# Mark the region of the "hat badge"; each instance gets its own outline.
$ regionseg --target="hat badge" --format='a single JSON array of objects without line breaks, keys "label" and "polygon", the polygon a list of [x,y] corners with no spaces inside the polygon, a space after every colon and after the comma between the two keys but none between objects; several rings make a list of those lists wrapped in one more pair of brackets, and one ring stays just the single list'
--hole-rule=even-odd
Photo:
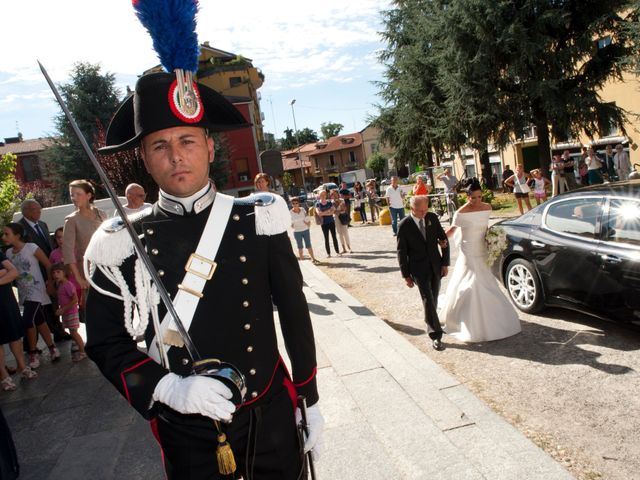
[{"label": "hat badge", "polygon": [[176,79],[171,85],[169,89],[169,104],[173,114],[181,120],[188,123],[198,123],[202,118],[203,114],[203,110],[198,90],[196,85],[192,77],[192,72],[179,69],[175,69]]}]

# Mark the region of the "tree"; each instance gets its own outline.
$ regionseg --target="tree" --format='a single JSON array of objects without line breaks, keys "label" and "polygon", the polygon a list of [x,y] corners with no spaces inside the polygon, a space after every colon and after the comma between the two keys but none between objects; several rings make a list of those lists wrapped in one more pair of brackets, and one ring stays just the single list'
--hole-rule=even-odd
[{"label": "tree", "polygon": [[341,132],[344,127],[342,124],[338,123],[326,122],[328,123],[322,122],[320,128],[323,140],[327,140],[332,137],[337,136]]},{"label": "tree", "polygon": [[314,143],[318,141],[318,136],[316,132],[307,127],[294,133],[292,129],[288,128],[284,130],[285,137],[280,142],[282,150],[291,150],[307,143]]},{"label": "tree", "polygon": [[426,151],[454,150],[465,144],[481,151],[484,174],[488,176],[488,142],[501,146],[521,138],[524,127],[536,125],[541,169],[548,170],[551,137],[560,142],[583,132],[592,137],[616,124],[621,129],[628,113],[601,98],[599,92],[606,82],[620,78],[638,56],[639,35],[637,26],[639,6],[627,0],[594,0],[580,1],[517,0],[506,2],[491,2],[484,0],[395,0],[393,9],[385,12],[385,38],[389,44],[379,57],[385,65],[385,81],[380,83],[380,95],[385,103],[373,123],[382,129],[382,137],[397,149],[400,158],[405,160]]},{"label": "tree", "polygon": [[376,176],[382,176],[381,174],[383,173],[387,165],[388,157],[387,155],[381,152],[375,152],[367,159],[366,163],[366,167],[373,171]]},{"label": "tree", "polygon": [[19,196],[20,188],[15,176],[17,160],[16,154],[8,153],[0,156],[0,227],[5,225],[10,222],[15,212],[18,211],[20,203]]},{"label": "tree", "polygon": [[[101,74],[101,66],[81,62],[74,65],[70,76],[72,82],[60,86],[60,93],[89,145],[95,145],[99,138],[100,129],[109,122],[119,105],[119,92],[115,86],[115,77],[112,73]],[[94,180],[96,184],[100,184],[99,178],[63,112],[55,118],[55,123],[58,134],[54,139],[54,145],[46,149],[43,153],[48,162],[57,181],[60,192],[63,198],[68,198],[67,184],[72,180],[82,178]]]}]

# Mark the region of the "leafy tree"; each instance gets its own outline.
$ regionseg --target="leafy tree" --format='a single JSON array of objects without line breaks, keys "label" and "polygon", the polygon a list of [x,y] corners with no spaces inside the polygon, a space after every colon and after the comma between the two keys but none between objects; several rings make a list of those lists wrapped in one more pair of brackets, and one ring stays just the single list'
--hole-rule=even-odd
[{"label": "leafy tree", "polygon": [[294,178],[292,174],[287,171],[283,173],[282,178],[282,182],[283,186],[287,191],[294,183]]},{"label": "leafy tree", "polygon": [[292,129],[288,128],[284,130],[285,137],[280,141],[281,147],[284,150],[289,150],[294,149],[298,147],[307,143],[313,143],[318,141],[318,136],[316,132],[307,127],[294,133]]},{"label": "leafy tree", "polygon": [[230,173],[229,164],[230,166],[229,155],[229,146],[227,138],[224,134],[212,134],[214,141],[214,162],[210,165],[209,176],[213,181],[217,188],[222,189],[227,184]]},{"label": "leafy tree", "polygon": [[[100,129],[109,122],[119,105],[119,92],[115,86],[115,77],[112,73],[101,74],[101,66],[81,62],[74,65],[70,76],[71,82],[59,87],[60,93],[89,145],[95,144],[99,137]],[[85,178],[93,180],[99,185],[99,178],[63,112],[55,118],[55,123],[58,134],[54,139],[54,144],[43,152],[57,181],[59,190],[63,198],[68,198],[67,184],[72,180],[80,178]]]},{"label": "leafy tree", "polygon": [[[519,139],[525,126],[537,126],[541,168],[548,169],[551,137],[561,141],[584,132],[592,138],[613,124],[622,127],[628,113],[601,98],[599,92],[606,82],[620,78],[638,56],[638,4],[627,0],[590,0],[582,1],[514,0],[509,2],[478,0],[395,0],[392,9],[384,13],[386,48],[379,57],[385,65],[385,81],[380,83],[380,95],[385,103],[373,123],[382,129],[383,138],[395,147],[404,163],[428,151],[454,150],[466,144],[481,151],[484,175],[489,179],[487,142],[502,146],[510,140]],[[595,41],[606,38],[600,45]]]},{"label": "leafy tree", "polygon": [[344,127],[341,123],[326,122],[328,123],[323,122],[321,125],[321,132],[323,140],[327,140],[332,137],[337,136],[341,132]]},{"label": "leafy tree", "polygon": [[367,159],[366,163],[366,167],[373,171],[376,176],[382,176],[377,174],[383,173],[387,165],[388,157],[387,155],[381,152],[375,152]]},{"label": "leafy tree", "polygon": [[16,154],[8,153],[0,156],[0,227],[10,222],[15,212],[19,210],[20,201],[19,197],[20,187],[15,177],[15,173],[17,161]]}]

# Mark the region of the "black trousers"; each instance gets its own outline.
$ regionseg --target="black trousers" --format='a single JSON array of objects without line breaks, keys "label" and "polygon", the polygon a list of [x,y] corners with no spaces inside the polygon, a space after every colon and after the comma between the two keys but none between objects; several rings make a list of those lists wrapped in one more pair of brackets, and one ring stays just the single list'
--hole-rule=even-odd
[{"label": "black trousers", "polygon": [[325,248],[327,255],[330,255],[329,233],[331,234],[333,241],[334,248],[336,253],[340,252],[337,239],[335,222],[325,224],[324,222],[321,226],[324,237],[325,244]]},{"label": "black trousers", "polygon": [[427,324],[429,337],[432,339],[442,339],[443,332],[437,312],[437,301],[439,293],[441,281],[441,277],[433,272],[432,268],[428,267],[418,274],[412,274],[412,278],[417,285],[422,299],[425,316],[425,323]]},{"label": "black trousers", "polygon": [[157,432],[162,448],[166,473],[169,480],[211,480],[236,479],[241,477],[245,480],[296,480],[301,478],[302,464],[303,457],[295,422],[294,406],[287,390],[284,386],[277,385],[272,387],[266,400],[258,406],[244,407],[235,413],[231,424],[227,425],[221,424],[233,451],[237,467],[236,474],[229,476],[220,475],[216,459],[217,433],[213,420],[197,415],[182,415],[162,405],[157,416]]}]

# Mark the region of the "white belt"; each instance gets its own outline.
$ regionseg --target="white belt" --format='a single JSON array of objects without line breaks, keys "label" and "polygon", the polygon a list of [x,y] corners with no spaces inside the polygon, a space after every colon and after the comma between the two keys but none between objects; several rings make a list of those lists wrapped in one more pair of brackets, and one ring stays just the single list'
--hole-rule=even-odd
[{"label": "white belt", "polygon": [[[211,211],[195,252],[189,258],[185,266],[185,275],[182,281],[178,286],[178,291],[173,301],[176,312],[186,331],[189,329],[199,302],[203,296],[202,292],[208,280],[212,278],[217,265],[214,261],[227,225],[234,202],[234,197],[217,192]],[[183,343],[178,334],[174,320],[168,312],[161,323],[162,338],[165,345],[182,347]],[[154,338],[149,349],[149,355],[157,361],[159,361],[158,345]]]}]

